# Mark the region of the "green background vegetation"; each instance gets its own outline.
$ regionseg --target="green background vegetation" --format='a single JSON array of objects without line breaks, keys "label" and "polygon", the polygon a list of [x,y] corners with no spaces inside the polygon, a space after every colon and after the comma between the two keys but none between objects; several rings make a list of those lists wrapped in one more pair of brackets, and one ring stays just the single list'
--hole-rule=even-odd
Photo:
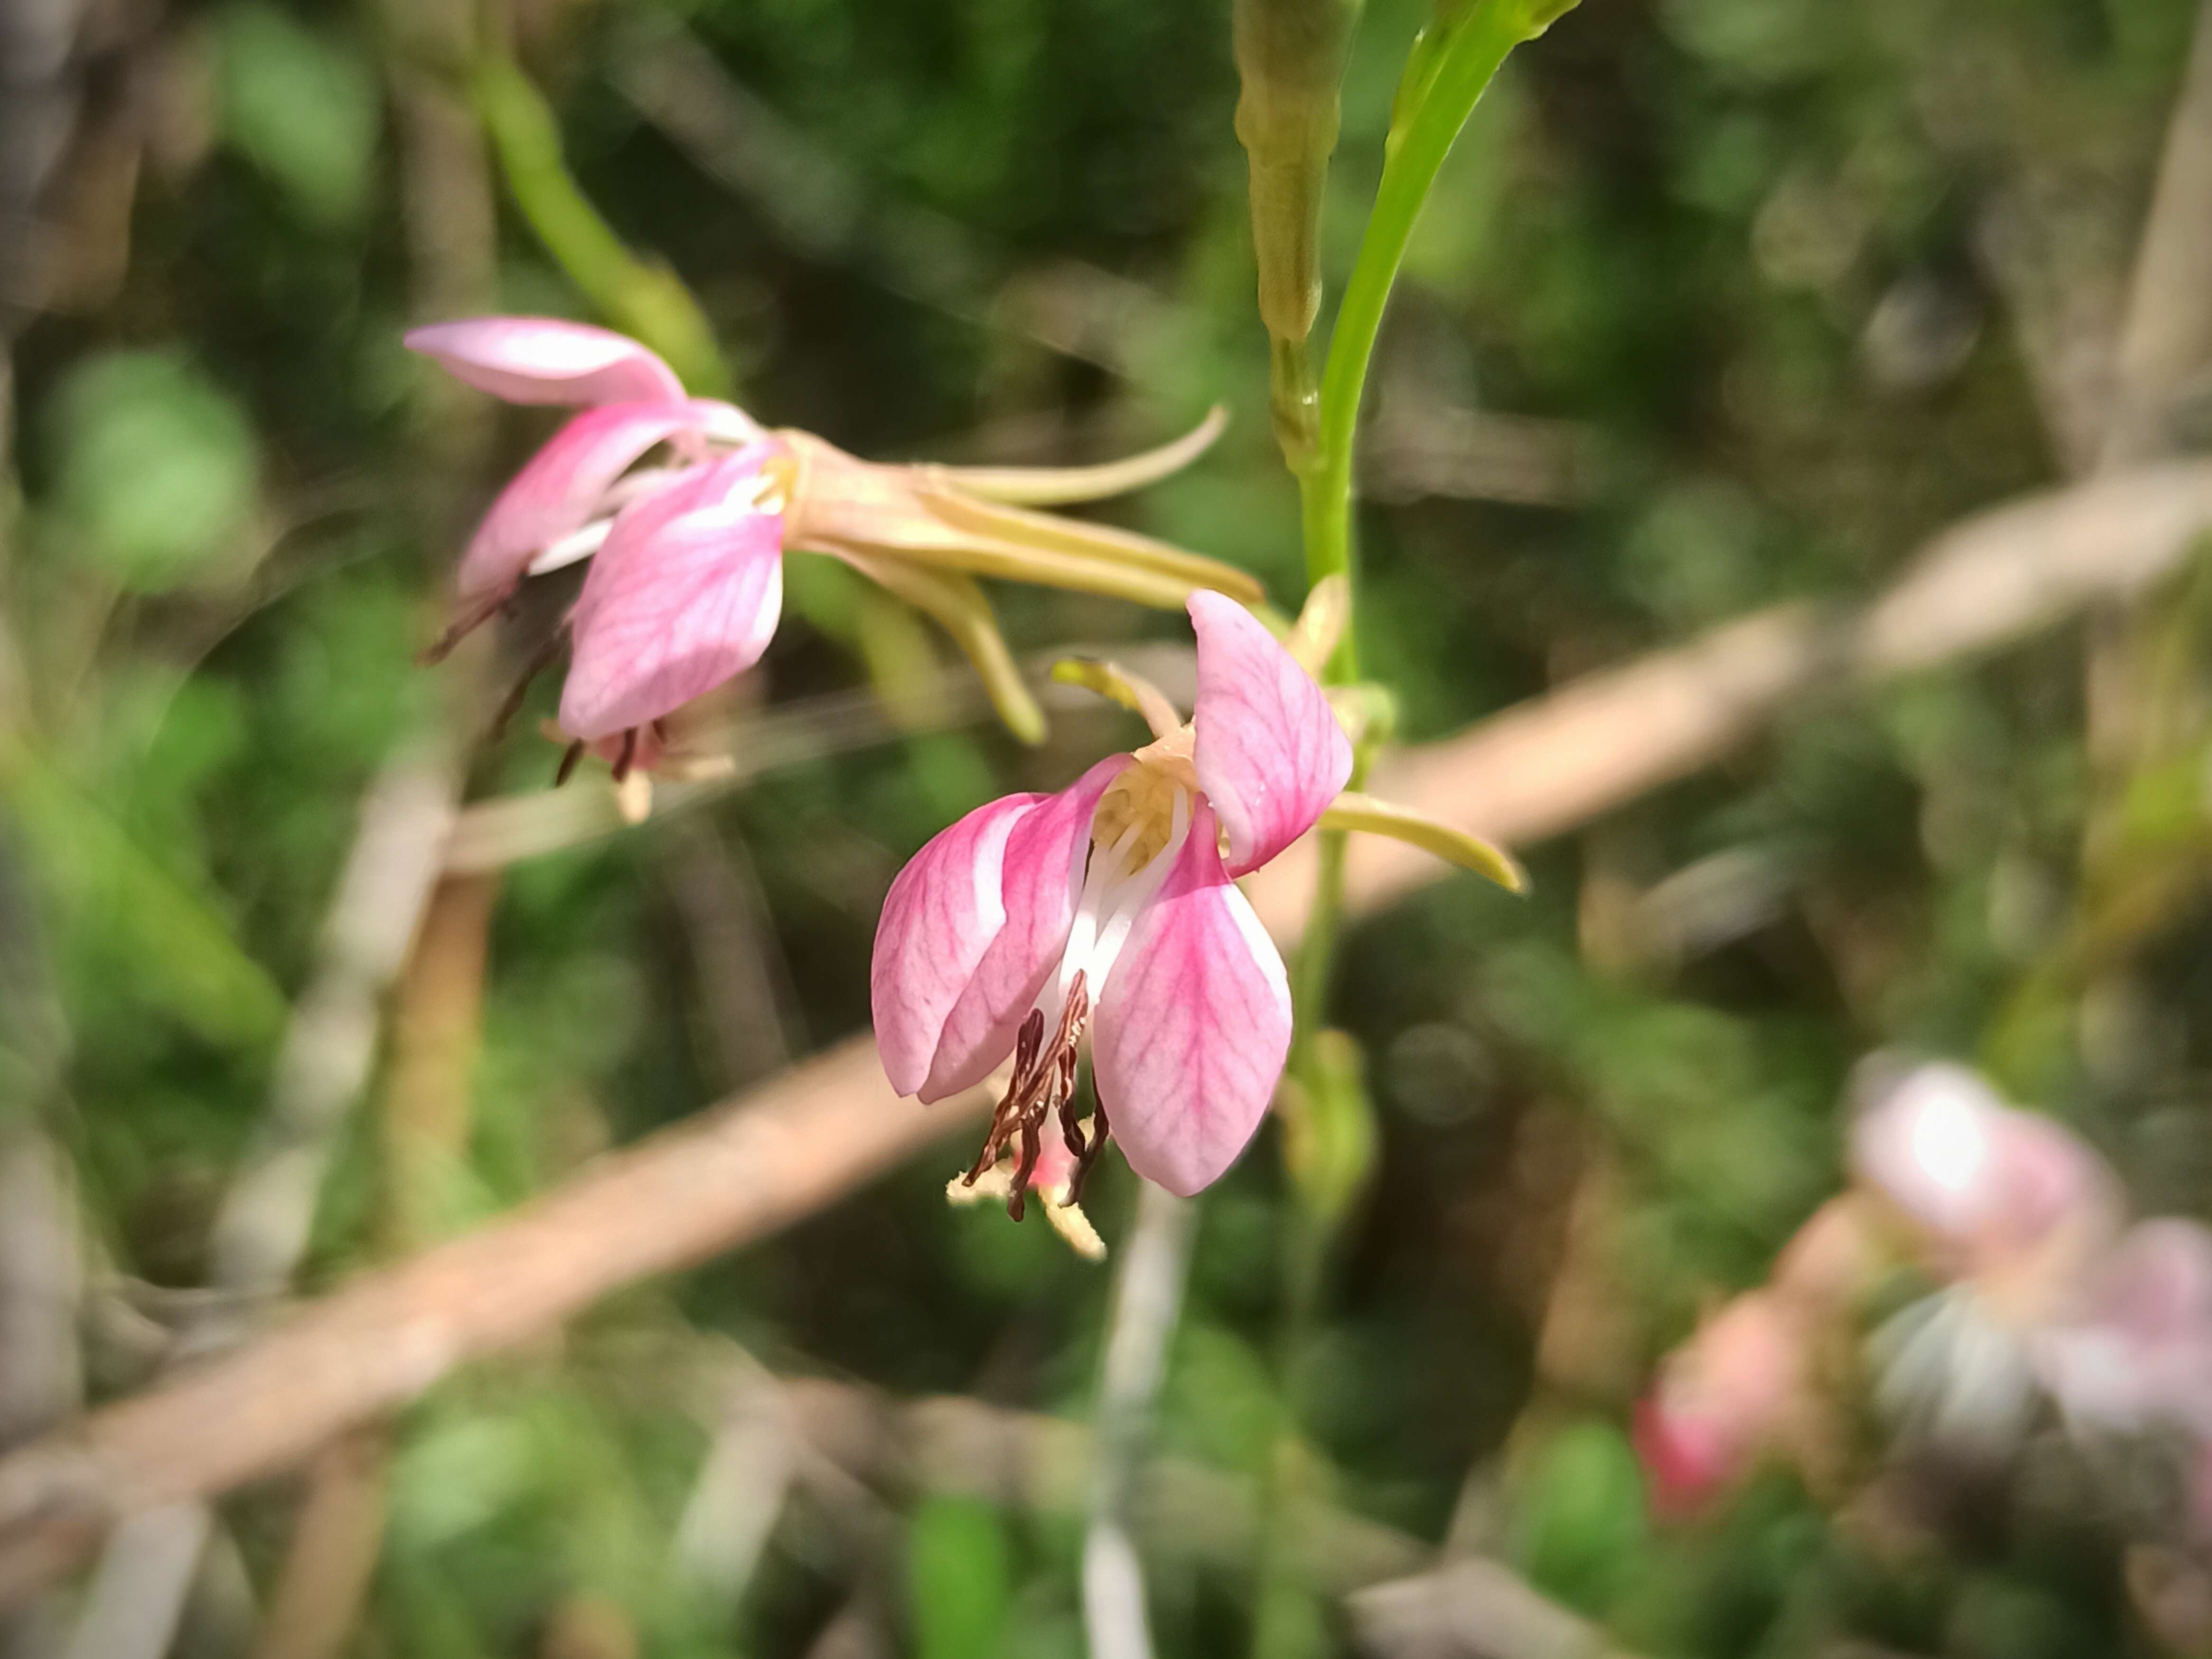
[{"label": "green background vegetation", "polygon": [[[406,177],[410,98],[481,121],[495,141],[496,308],[593,317],[647,335],[760,416],[859,454],[1085,460],[1152,441],[1230,404],[1233,423],[1199,465],[1111,513],[1260,574],[1292,606],[1302,586],[1296,493],[1267,420],[1226,8],[1183,0],[531,0],[489,24],[515,69],[453,61],[434,18],[240,0],[180,10],[111,46],[93,65],[129,85],[128,177],[88,106],[47,212],[67,267],[14,339],[19,501],[0,599],[0,1107],[35,1116],[68,1149],[106,1280],[176,1291],[203,1284],[216,1201],[264,1113],[287,1004],[302,986],[365,787],[449,683],[416,665],[464,531],[498,478],[544,434],[542,411],[500,411],[484,465],[453,477],[425,443],[428,378],[398,348],[426,301],[410,217],[443,186]],[[1363,1054],[1380,1127],[1370,1180],[1301,1340],[1285,1341],[1283,1266],[1297,1229],[1278,1134],[1206,1199],[1160,1437],[1196,1461],[1256,1476],[1293,1398],[1316,1478],[1342,1508],[1436,1540],[1471,1473],[1502,1515],[1493,1546],[1540,1586],[1649,1654],[1700,1659],[1837,1652],[1846,1638],[1975,1659],[2135,1651],[2116,1537],[2034,1493],[1987,1495],[1907,1562],[1873,1559],[1774,1476],[1718,1520],[1663,1529],[1648,1520],[1625,1435],[1649,1366],[1839,1184],[1839,1091],[1867,1049],[1910,1044],[1982,1060],[2023,1098],[2064,1115],[2129,1178],[2142,1207],[2203,1214],[2212,1197],[2199,588],[2188,582],[2160,611],[2172,716],[2157,752],[2102,775],[2084,746],[2081,632],[1800,710],[1719,768],[1530,852],[1534,896],[1455,875],[1346,933],[1334,1015]],[[1517,55],[1446,165],[1387,322],[1364,451],[1363,670],[1395,691],[1401,738],[1436,738],[1565,678],[1784,599],[1874,592],[1928,536],[1975,507],[2068,475],[2051,357],[2110,326],[2145,210],[2194,9],[2182,0],[1592,0]],[[1093,1388],[1108,1274],[988,1207],[953,1210],[940,1191],[958,1149],[937,1152],[769,1242],[596,1309],[555,1343],[489,1362],[441,1388],[399,1423],[384,1549],[357,1652],[441,1659],[541,1651],[555,1609],[588,1598],[622,1610],[643,1652],[802,1654],[851,1591],[856,1572],[831,1522],[800,1504],[779,1529],[737,1612],[694,1603],[672,1587],[669,1546],[706,1441],[655,1356],[733,1336],[771,1369],[1083,1416]],[[1127,733],[1112,717],[1060,721],[1041,749],[981,726],[897,738],[783,766],[685,817],[516,866],[497,896],[466,1157],[434,1196],[438,1230],[460,1229],[559,1181],[592,1148],[629,1140],[774,1071],[758,1010],[734,1040],[693,895],[702,867],[752,908],[772,972],[767,1027],[801,1054],[860,1030],[873,922],[900,862],[967,807],[1011,787],[1052,787]],[[1080,1652],[1078,1528],[964,1498],[896,1503],[879,1616],[902,1649],[928,1659]],[[871,682],[895,701],[956,656],[818,568],[792,572],[796,607],[757,678],[769,709]],[[1353,49],[1322,246],[1333,297],[1381,167],[1389,96],[1414,29],[1413,0],[1370,0]],[[1544,453],[1571,458],[1553,499],[1454,496],[1407,457],[1471,414],[1531,417]],[[386,1253],[372,1098],[331,1170],[301,1285],[313,1291]],[[1164,1653],[1240,1651],[1255,1618],[1253,1573],[1154,1558],[1155,1626]],[[1023,591],[999,595],[1018,652],[1176,635],[1176,623],[1103,601]],[[536,787],[557,752],[534,732],[547,684],[477,767],[478,792]],[[272,1571],[285,1534],[282,1494],[248,1492],[226,1512],[250,1569]],[[2135,878],[2173,891],[2083,964],[2100,904]],[[1090,1208],[1111,1243],[1127,1222],[1126,1170],[1102,1176]],[[1328,1651],[1343,1628],[1332,1606],[1268,1646]],[[1580,1335],[1538,1350],[1564,1293],[1589,1302]],[[651,76],[688,63],[703,79],[655,108]]]}]

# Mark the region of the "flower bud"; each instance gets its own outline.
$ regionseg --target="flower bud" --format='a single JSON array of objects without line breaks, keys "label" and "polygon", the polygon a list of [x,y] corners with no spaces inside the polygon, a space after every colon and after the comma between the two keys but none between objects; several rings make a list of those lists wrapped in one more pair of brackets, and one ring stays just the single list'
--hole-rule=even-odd
[{"label": "flower bud", "polygon": [[1271,402],[1279,438],[1293,461],[1311,448],[1319,410],[1305,345],[1318,311],[1322,287],[1318,260],[1319,227],[1329,157],[1337,143],[1340,115],[1339,85],[1359,0],[1237,0],[1233,15],[1234,52],[1242,85],[1234,128],[1249,156],[1250,202],[1261,314],[1272,342]]}]

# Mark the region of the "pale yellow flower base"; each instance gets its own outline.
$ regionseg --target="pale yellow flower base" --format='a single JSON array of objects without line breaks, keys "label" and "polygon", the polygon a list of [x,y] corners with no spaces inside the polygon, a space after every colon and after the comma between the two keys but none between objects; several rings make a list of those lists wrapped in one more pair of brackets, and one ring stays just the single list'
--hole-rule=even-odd
[{"label": "pale yellow flower base", "polygon": [[[1063,1185],[1051,1188],[1030,1188],[1029,1196],[1039,1203],[1049,1224],[1079,1256],[1093,1261],[1103,1260],[1107,1253],[1105,1245],[1079,1206],[1065,1201],[1067,1188]],[[1012,1196],[1014,1164],[1004,1160],[970,1185],[957,1175],[946,1186],[947,1199],[955,1205],[969,1206],[988,1200],[1002,1203]]]}]

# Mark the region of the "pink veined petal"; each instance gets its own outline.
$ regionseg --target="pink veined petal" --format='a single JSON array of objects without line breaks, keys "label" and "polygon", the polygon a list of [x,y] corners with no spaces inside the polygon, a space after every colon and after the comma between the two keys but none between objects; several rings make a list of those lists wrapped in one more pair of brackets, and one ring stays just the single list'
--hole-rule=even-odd
[{"label": "pink veined petal", "polygon": [[650,723],[753,665],[764,650],[780,618],[782,517],[755,509],[759,458],[742,453],[701,468],[622,512],[591,568],[573,613],[574,649],[560,708],[561,726],[572,736],[589,739]]},{"label": "pink veined petal", "polygon": [[531,561],[544,546],[583,526],[598,511],[610,485],[654,446],[694,427],[697,419],[690,405],[630,403],[586,410],[570,420],[531,459],[495,498],[463,556],[457,577],[458,600],[465,609],[477,609],[504,598],[521,580]]},{"label": "pink veined petal", "polygon": [[1011,834],[1004,853],[1004,925],[977,965],[971,980],[947,1017],[920,1097],[927,1103],[944,1098],[979,1081],[1012,1051],[1018,1027],[1066,948],[1085,872],[1091,826],[1100,798],[1129,762],[1127,755],[1117,755],[1097,763],[1072,786],[1044,799]]},{"label": "pink veined petal", "polygon": [[460,380],[511,403],[568,404],[681,402],[686,394],[676,375],[655,354],[629,337],[597,326],[541,317],[495,316],[430,325],[410,331],[403,338],[407,348],[433,357]]},{"label": "pink veined petal", "polygon": [[1226,877],[1217,847],[1214,814],[1201,805],[1174,871],[1136,920],[1099,998],[1093,1042],[1096,1077],[1114,1135],[1135,1172],[1179,1194],[1190,1195],[1212,1182],[1233,1163],[1255,1133],[1281,1076],[1291,1036],[1291,1000],[1282,960],[1247,902]]},{"label": "pink veined petal", "polygon": [[1261,866],[1309,829],[1348,781],[1354,763],[1351,746],[1316,682],[1244,607],[1218,592],[1200,590],[1187,604],[1198,641],[1194,761],[1198,780],[1227,832],[1230,875],[1238,876]]},{"label": "pink veined petal", "polygon": [[993,801],[967,814],[929,841],[894,879],[881,911],[872,959],[871,986],[873,1025],[885,1074],[899,1095],[915,1094],[924,1086],[946,1018],[1006,919],[1001,886],[1006,839],[1046,796],[1018,793]]}]

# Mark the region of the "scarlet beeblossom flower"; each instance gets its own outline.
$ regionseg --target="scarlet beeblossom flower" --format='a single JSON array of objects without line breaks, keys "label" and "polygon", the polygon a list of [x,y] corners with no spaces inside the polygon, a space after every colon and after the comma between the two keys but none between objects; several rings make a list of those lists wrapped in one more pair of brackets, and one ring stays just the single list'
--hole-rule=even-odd
[{"label": "scarlet beeblossom flower", "polygon": [[[1243,606],[1219,592],[1198,592],[1187,603],[1196,636],[1196,706],[1185,723],[1158,690],[1106,665],[1091,664],[1076,677],[1145,714],[1156,740],[1099,763],[1060,793],[1012,794],[973,811],[927,843],[894,881],[884,907],[871,969],[874,1026],[885,1071],[896,1091],[933,1103],[977,1085],[1011,1055],[1013,1067],[969,1185],[1010,1152],[1009,1209],[1017,1218],[1052,1139],[1077,1159],[1069,1201],[1110,1131],[1137,1174],[1182,1195],[1197,1192],[1225,1171],[1255,1133],[1284,1069],[1292,1025],[1285,964],[1234,880],[1265,864],[1318,822],[1399,835],[1517,886],[1516,867],[1489,844],[1343,790],[1354,764],[1351,743],[1312,673]],[[1079,1050],[1088,1032],[1098,1106],[1087,1137],[1075,1106]],[[1296,636],[1317,665],[1329,643],[1304,622]]]},{"label": "scarlet beeblossom flower", "polygon": [[1878,1401],[1899,1423],[1961,1452],[1992,1458],[2017,1443],[2028,1426],[2042,1388],[2037,1354],[2045,1333],[2078,1315],[2091,1276],[2117,1239],[2124,1219],[2124,1198],[2118,1180],[2094,1151],[2051,1118],[2008,1105],[1975,1072],[1952,1063],[1918,1065],[1875,1092],[1854,1122],[1850,1139],[1853,1170],[1903,1224],[1905,1238],[1941,1287],[1895,1315],[1875,1336]]},{"label": "scarlet beeblossom flower", "polygon": [[1765,1288],[1741,1295],[1701,1322],[1695,1334],[1662,1363],[1654,1389],[1635,1407],[1632,1440],[1647,1478],[1652,1509],[1663,1518],[1676,1519],[1694,1513],[1748,1473],[1760,1454],[1782,1436],[1788,1419],[1806,1409],[1811,1332],[1805,1311],[1784,1294]]},{"label": "scarlet beeblossom flower", "polygon": [[1769,1457],[1790,1464],[1815,1482],[1829,1477],[1838,1460],[1832,1372],[1836,1341],[1851,1330],[1860,1299],[1881,1270],[1881,1251],[1864,1198],[1847,1193],[1826,1201],[1784,1248],[1765,1285],[1735,1297],[1700,1321],[1693,1334],[1662,1361],[1653,1388],[1634,1407],[1633,1437],[1656,1514],[1677,1520],[1701,1512]]},{"label": "scarlet beeblossom flower", "polygon": [[[1145,484],[1189,462],[1220,429],[1219,412],[1177,443],[1114,464],[1068,469],[969,468],[867,464],[805,432],[765,429],[730,403],[687,397],[672,370],[643,345],[608,330],[548,318],[491,317],[418,327],[404,341],[467,383],[513,403],[582,405],[495,498],[460,559],[452,621],[433,657],[495,613],[527,578],[587,557],[593,561],[568,619],[573,651],[558,713],[562,734],[611,760],[618,776],[659,758],[662,719],[756,663],[781,617],[783,554],[795,550],[835,556],[941,622],[972,659],[1009,725],[1031,741],[1042,735],[1042,716],[1022,684],[975,576],[1000,576],[1173,607],[1200,585],[1257,599],[1259,586],[1243,573],[1140,536],[1027,510],[1028,506],[1093,499]],[[639,465],[665,446],[670,465]]]}]

